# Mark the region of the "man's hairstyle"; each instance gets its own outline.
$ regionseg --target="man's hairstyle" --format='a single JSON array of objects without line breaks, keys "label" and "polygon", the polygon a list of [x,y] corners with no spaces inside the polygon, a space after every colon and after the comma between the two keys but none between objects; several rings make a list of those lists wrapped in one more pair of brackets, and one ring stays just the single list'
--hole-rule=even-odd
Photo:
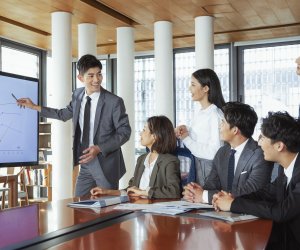
[{"label": "man's hairstyle", "polygon": [[100,61],[94,56],[89,54],[86,54],[79,59],[77,63],[77,69],[80,75],[82,75],[87,72],[90,68],[94,68],[96,67],[100,68],[101,71],[102,69],[102,65]]},{"label": "man's hairstyle", "polygon": [[288,151],[295,153],[300,151],[300,123],[299,119],[295,119],[286,112],[269,112],[267,117],[263,119],[263,122],[261,127],[261,131],[263,135],[270,139],[272,143],[280,141],[284,143]]},{"label": "man's hairstyle", "polygon": [[153,116],[147,119],[147,121],[150,132],[150,133],[155,135],[156,139],[154,143],[151,148],[151,151],[155,151],[158,153],[172,153],[175,151],[176,145],[176,137],[174,132],[174,128],[172,123],[167,117],[163,116]]},{"label": "man's hairstyle", "polygon": [[246,104],[238,102],[228,102],[223,108],[224,113],[224,117],[227,122],[230,126],[230,128],[234,127],[235,126],[240,130],[241,134],[247,138],[250,138],[253,134],[258,118],[256,113],[252,107]]},{"label": "man's hairstyle", "polygon": [[203,87],[207,86],[209,87],[208,96],[208,101],[213,104],[215,104],[218,108],[222,109],[225,104],[221,88],[221,85],[218,77],[216,73],[212,70],[208,68],[206,69],[200,69],[194,72],[192,75],[201,85]]}]

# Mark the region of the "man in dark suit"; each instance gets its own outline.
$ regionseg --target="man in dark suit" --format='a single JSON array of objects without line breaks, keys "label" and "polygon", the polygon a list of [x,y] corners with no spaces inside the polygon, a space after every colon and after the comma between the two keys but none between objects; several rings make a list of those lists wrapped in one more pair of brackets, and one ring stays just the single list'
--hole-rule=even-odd
[{"label": "man in dark suit", "polygon": [[66,108],[60,109],[55,109],[46,107],[42,107],[33,103],[29,98],[22,98],[18,100],[18,105],[39,111],[45,117],[66,121],[72,118],[73,122],[73,155],[74,165],[81,164],[80,172],[76,183],[75,196],[82,196],[89,193],[90,189],[96,186],[100,186],[114,189],[118,188],[119,179],[123,176],[126,171],[123,157],[121,149],[122,145],[129,140],[131,131],[123,100],[119,97],[102,88],[101,85],[103,77],[101,72],[102,68],[102,64],[95,56],[89,55],[83,55],[77,63],[77,68],[79,73],[78,78],[85,86],[85,87],[74,90],[70,104]]},{"label": "man in dark suit", "polygon": [[253,108],[245,104],[237,102],[229,102],[223,107],[224,111],[224,116],[220,128],[221,139],[228,143],[219,149],[213,160],[213,166],[211,172],[207,178],[203,187],[195,183],[191,183],[186,186],[183,194],[185,199],[192,202],[196,202],[211,203],[213,196],[221,190],[225,190],[232,193],[235,197],[252,192],[257,190],[270,182],[270,179],[273,163],[265,161],[263,155],[262,151],[257,142],[252,139],[252,135],[257,121],[257,116]]},{"label": "man in dark suit", "polygon": [[299,154],[300,148],[300,122],[292,117],[286,112],[278,112],[276,113],[269,113],[268,117],[263,120],[261,131],[261,136],[259,142],[263,150],[265,159],[279,163],[281,172],[275,181],[262,189],[247,195],[235,198],[225,192],[221,192],[215,195],[213,201],[215,208],[220,210],[251,214],[259,217],[273,220],[273,226],[267,249],[300,249],[300,158]]}]

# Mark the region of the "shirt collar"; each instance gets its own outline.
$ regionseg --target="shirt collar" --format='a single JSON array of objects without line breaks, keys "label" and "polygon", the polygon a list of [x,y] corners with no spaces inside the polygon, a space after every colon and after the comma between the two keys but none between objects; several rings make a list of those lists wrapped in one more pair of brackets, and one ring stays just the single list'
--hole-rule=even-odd
[{"label": "shirt collar", "polygon": [[[92,100],[99,98],[100,94],[100,92],[95,92],[90,95],[89,96]],[[85,100],[87,96],[88,96],[86,92],[85,90],[84,98]]]},{"label": "shirt collar", "polygon": [[241,144],[235,148],[233,149],[236,150],[236,153],[241,154],[241,153],[243,150],[249,139],[248,139]]},{"label": "shirt collar", "polygon": [[213,104],[210,104],[207,108],[203,108],[200,104],[199,106],[199,110],[202,112],[209,112],[217,107]]},{"label": "shirt collar", "polygon": [[150,164],[149,163],[149,158],[151,153],[148,153],[145,159],[144,163],[145,167],[153,167],[154,166],[156,162],[158,157]]},{"label": "shirt collar", "polygon": [[294,167],[298,153],[297,154],[293,160],[287,168],[284,168],[284,174],[286,175],[287,179],[287,184],[289,184],[290,180],[291,180],[294,168]]}]

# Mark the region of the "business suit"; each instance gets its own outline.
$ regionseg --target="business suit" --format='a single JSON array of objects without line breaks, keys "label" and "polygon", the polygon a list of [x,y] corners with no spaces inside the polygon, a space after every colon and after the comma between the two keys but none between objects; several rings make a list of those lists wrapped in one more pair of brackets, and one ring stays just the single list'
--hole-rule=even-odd
[{"label": "business suit", "polygon": [[[123,100],[119,97],[102,88],[101,87],[95,115],[93,141],[94,145],[98,145],[101,151],[97,156],[96,164],[100,165],[100,172],[95,169],[93,173],[91,173],[92,177],[98,177],[94,175],[103,174],[106,180],[111,184],[111,188],[118,188],[118,181],[124,174],[126,172],[125,165],[121,149],[122,145],[129,140],[131,131]],[[71,103],[66,108],[60,109],[55,109],[46,107],[42,107],[41,111],[41,115],[48,118],[52,118],[66,121],[72,118],[73,122],[73,155],[74,165],[77,165],[79,161],[79,157],[82,153],[80,146],[81,130],[79,124],[79,117],[81,102],[85,92],[85,88],[78,88],[73,93]],[[76,195],[83,195],[81,192]],[[82,175],[79,172],[79,177]]]},{"label": "business suit", "polygon": [[[179,162],[178,158],[170,154],[159,154],[153,169],[150,179],[148,197],[151,198],[180,198],[181,196],[180,162]],[[145,168],[144,163],[147,154],[142,154],[137,160],[136,168],[135,169],[134,176],[129,182],[129,186],[134,186],[139,187],[140,181]]]},{"label": "business suit", "polygon": [[[231,192],[233,195],[235,197],[250,193],[255,191],[261,188],[265,185],[270,182],[271,175],[273,163],[265,161],[262,150],[255,141],[250,137],[242,152],[238,161],[234,175]],[[216,154],[213,160],[213,165],[212,170],[207,179],[203,188],[204,190],[208,190],[208,201],[211,202],[213,195],[221,190],[227,191],[228,164],[229,160],[231,147],[227,144],[220,148]]]},{"label": "business suit", "polygon": [[291,180],[287,188],[284,180],[283,169],[281,166],[281,172],[275,181],[264,188],[253,193],[243,196],[237,198],[232,202],[231,207],[232,212],[252,214],[262,218],[271,219],[274,221],[271,235],[267,249],[300,249],[300,170],[300,156],[299,153],[295,163]]}]

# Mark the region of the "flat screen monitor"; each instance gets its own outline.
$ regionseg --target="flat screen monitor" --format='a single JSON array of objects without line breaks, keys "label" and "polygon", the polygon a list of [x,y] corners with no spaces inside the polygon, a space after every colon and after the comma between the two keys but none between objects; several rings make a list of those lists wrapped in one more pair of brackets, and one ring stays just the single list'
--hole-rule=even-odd
[{"label": "flat screen monitor", "polygon": [[0,70],[0,167],[23,166],[36,165],[38,162],[38,122],[39,116],[37,111],[26,108],[21,108],[17,106],[15,98],[28,97],[35,103],[38,103],[38,90],[39,84],[38,79],[2,72]]}]

